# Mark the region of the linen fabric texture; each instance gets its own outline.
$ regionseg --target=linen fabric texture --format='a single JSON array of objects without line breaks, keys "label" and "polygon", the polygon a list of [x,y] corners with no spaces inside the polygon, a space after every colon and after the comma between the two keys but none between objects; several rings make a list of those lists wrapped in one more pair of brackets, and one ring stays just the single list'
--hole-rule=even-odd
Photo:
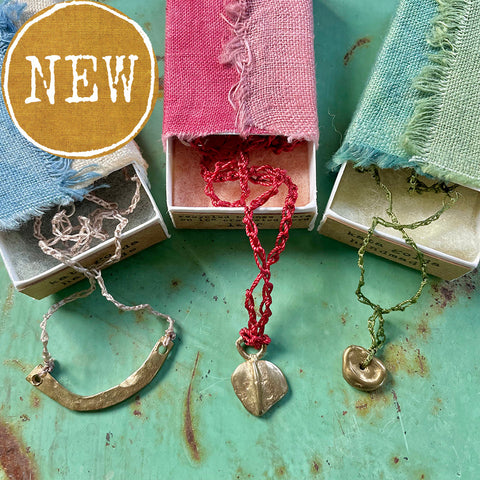
[{"label": "linen fabric texture", "polygon": [[480,0],[438,0],[438,12],[433,22],[433,26],[427,40],[433,52],[429,57],[429,62],[416,80],[414,85],[421,94],[421,98],[417,101],[415,112],[407,126],[404,142],[405,147],[424,173],[435,177],[480,189]]},{"label": "linen fabric texture", "polygon": [[14,21],[15,24],[18,28],[24,23],[31,17],[39,12],[44,9],[56,3],[59,3],[63,0],[25,0],[21,3],[25,5],[25,6],[20,15],[19,18]]},{"label": "linen fabric texture", "polygon": [[[75,201],[82,200],[91,188],[91,184],[100,177],[105,176],[133,162],[145,167],[147,167],[136,144],[131,142],[121,149],[109,155],[92,160],[74,160],[56,157],[39,149],[22,136],[13,123],[5,106],[3,95],[0,95],[0,179],[0,230],[18,229],[21,224],[57,205],[65,205]],[[0,71],[7,48],[18,27],[31,15],[56,2],[45,0],[30,0],[28,4],[11,1],[5,1],[0,4]]]},{"label": "linen fabric texture", "polygon": [[216,134],[237,134],[245,137],[252,134],[285,136],[292,140],[318,141],[318,127],[316,107],[315,71],[313,44],[313,20],[311,0],[237,0],[225,2],[221,0],[167,0],[166,22],[165,87],[163,139],[175,137],[185,140]]},{"label": "linen fabric texture", "polygon": [[375,165],[381,168],[398,168],[416,166],[410,161],[411,157],[403,146],[401,141],[407,122],[414,113],[416,102],[420,97],[420,93],[413,87],[413,82],[424,66],[428,64],[428,55],[431,51],[426,39],[436,7],[436,0],[401,0],[383,45],[378,56],[366,87],[340,149],[333,157],[332,166],[337,167],[346,161],[352,161],[357,167],[365,167]]},{"label": "linen fabric texture", "polygon": [[475,188],[480,188],[480,79],[478,72],[480,61],[480,2],[476,0],[401,0],[398,9],[342,146],[333,158],[333,168],[350,159],[359,167],[375,165],[381,168],[413,167],[421,174]]}]

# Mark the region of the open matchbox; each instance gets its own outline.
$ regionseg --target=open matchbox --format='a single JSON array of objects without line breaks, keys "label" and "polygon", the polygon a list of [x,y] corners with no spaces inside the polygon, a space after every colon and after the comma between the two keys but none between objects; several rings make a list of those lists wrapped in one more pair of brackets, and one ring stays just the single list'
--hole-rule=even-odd
[{"label": "open matchbox", "polygon": [[[0,232],[0,253],[15,288],[19,291],[34,298],[39,299],[56,292],[85,278],[84,276],[42,252],[33,234],[33,220],[24,224],[18,231]],[[142,185],[140,195],[140,200],[136,208],[128,217],[129,222],[121,236],[122,248],[122,259],[134,254],[169,237],[166,226],[149,190],[145,173],[143,168],[134,163],[126,166],[127,172],[122,169],[112,173],[108,177],[97,180],[97,184],[107,184],[110,188],[99,188],[96,192],[100,197],[110,202],[117,202],[121,208],[127,208],[135,191],[135,183],[126,179],[125,173],[131,176],[135,173],[139,176]],[[104,225],[109,235],[108,241],[95,241],[89,249],[73,258],[84,266],[95,266],[106,260],[114,251],[113,231],[117,222],[107,220]],[[87,200],[75,203],[75,215],[87,215],[98,207]],[[57,212],[57,207],[43,215],[42,230],[48,238],[44,228],[49,225],[53,215]],[[72,207],[66,206],[67,212]]]},{"label": "open matchbox", "polygon": [[[190,147],[174,137],[169,137],[166,144],[166,185],[168,210],[175,227],[189,229],[243,229],[244,208],[240,207],[231,208],[213,207],[210,199],[205,193],[205,184],[200,171],[201,155]],[[315,146],[313,142],[307,142],[296,147],[292,152],[283,152],[279,154],[264,150],[252,152],[249,159],[252,165],[266,164],[284,169],[298,187],[298,197],[292,225],[293,228],[313,228],[317,214],[316,195],[316,179]],[[278,193],[263,206],[257,209],[254,214],[254,220],[261,229],[277,229],[281,220],[282,210],[287,190],[283,184]],[[224,182],[215,184],[216,194],[223,200],[232,202],[240,198],[239,182]],[[251,192],[250,198],[254,198],[262,192],[263,187],[250,184]]]},{"label": "open matchbox", "polygon": [[[428,273],[446,280],[452,280],[465,274],[477,267],[480,259],[480,192],[461,186],[456,189],[460,195],[455,205],[442,214],[440,218],[429,225],[413,230],[407,230],[425,256]],[[370,173],[357,171],[349,164],[344,164],[340,169],[319,228],[319,233],[352,246],[358,249],[362,244],[374,215],[388,219],[386,214],[387,202],[385,194],[378,186]],[[382,182],[392,191],[394,211],[402,223],[410,223],[425,219],[440,209],[444,197],[444,193],[432,193],[412,194],[408,192],[407,173],[403,170],[380,170]],[[419,269],[419,264],[414,250],[405,243],[399,231],[378,226],[367,250],[372,253],[407,266]],[[422,179],[426,184],[430,180]]]}]

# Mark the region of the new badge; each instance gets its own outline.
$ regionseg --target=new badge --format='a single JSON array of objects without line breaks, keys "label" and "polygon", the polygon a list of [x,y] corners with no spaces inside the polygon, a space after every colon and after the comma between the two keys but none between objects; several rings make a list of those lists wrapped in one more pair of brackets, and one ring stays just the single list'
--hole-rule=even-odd
[{"label": "new badge", "polygon": [[90,1],[73,1],[56,4],[40,12],[23,25],[10,44],[5,59],[2,75],[2,90],[9,113],[18,130],[36,146],[52,154],[69,158],[92,158],[107,154],[119,148],[135,137],[147,122],[157,98],[157,64],[151,43],[139,25],[117,10],[102,4]]}]

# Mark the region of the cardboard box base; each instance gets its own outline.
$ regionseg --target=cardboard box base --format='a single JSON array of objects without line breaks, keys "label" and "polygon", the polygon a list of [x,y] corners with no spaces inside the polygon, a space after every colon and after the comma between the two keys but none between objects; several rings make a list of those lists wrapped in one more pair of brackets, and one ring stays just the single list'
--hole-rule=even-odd
[{"label": "cardboard box base", "polygon": [[[191,212],[183,213],[177,211],[169,213],[176,228],[185,229],[244,229],[243,218],[244,218],[243,209],[236,209],[239,213],[226,213],[222,214],[217,211],[213,213],[192,214]],[[278,229],[280,220],[278,213],[255,213],[253,218],[259,229]],[[312,228],[316,218],[316,214],[310,213],[295,213],[292,219],[292,228]]]},{"label": "cardboard box base", "polygon": [[[352,174],[353,166],[344,164],[338,175],[324,214],[318,230],[319,233],[349,245],[357,249],[361,246],[370,226],[361,224],[338,213],[335,209],[335,198],[344,176]],[[480,259],[480,242],[478,242],[479,250],[475,259],[470,261],[444,253],[417,242],[418,247],[424,255],[427,265],[427,272],[431,274],[446,280],[452,280],[465,274],[477,267]],[[418,270],[420,266],[416,256],[416,252],[401,238],[376,230],[368,246],[367,251],[382,257]],[[473,223],[464,225],[464,229],[475,229],[480,219],[477,218]],[[356,198],[352,198],[352,204],[355,204]],[[364,186],[357,184],[360,189]]]},{"label": "cardboard box base", "polygon": [[[415,269],[420,270],[420,265],[415,251],[403,242],[384,238],[374,234],[367,248],[367,251],[376,255]],[[358,250],[362,244],[367,232],[354,228],[346,222],[328,215],[323,218],[319,233],[326,236],[351,246]],[[428,273],[446,280],[452,280],[466,274],[474,268],[471,264],[463,265],[454,261],[448,261],[442,256],[437,256],[427,253],[423,247],[419,249],[424,253],[427,266]]]},{"label": "cardboard box base", "polygon": [[[84,279],[83,275],[69,267],[65,266],[46,278],[32,284],[18,287],[18,291],[36,299],[41,299],[48,295],[55,293]],[[142,231],[122,238],[122,253],[120,261],[168,238],[163,228],[159,223],[153,223],[145,227]],[[80,261],[80,264],[85,267],[94,267],[107,259],[113,254],[115,249],[114,245],[110,242],[110,246],[105,245],[98,251],[89,255]]]},{"label": "cardboard box base", "polygon": [[[46,255],[42,252],[33,236],[33,222],[29,221],[19,232],[0,232],[0,252],[13,284],[17,290],[36,299],[40,299],[57,292],[85,278],[82,274]],[[135,172],[142,181],[142,187],[140,201],[136,208],[129,216],[129,223],[121,236],[122,250],[122,259],[164,240],[169,236],[165,225],[146,183],[145,173],[141,168],[135,165],[127,166],[130,176]],[[112,186],[97,195],[101,197],[108,196],[108,201],[114,201],[123,207],[123,203],[128,202],[135,187],[133,183],[125,187],[123,171],[118,171],[97,182],[109,184]],[[112,255],[114,251],[114,239],[110,238],[105,241],[100,242],[81,254],[72,259],[87,267],[99,265]],[[77,214],[81,214],[82,204],[77,204]],[[88,209],[92,210],[97,207],[89,202]],[[44,216],[50,218],[53,212]],[[113,223],[107,227],[113,229]]]},{"label": "cardboard box base", "polygon": [[[166,161],[167,179],[166,183],[168,211],[175,227],[185,229],[243,229],[243,208],[212,207],[210,200],[204,193],[205,184],[200,173],[200,157],[197,151],[191,151],[176,138],[168,138],[166,146]],[[299,196],[301,200],[297,205],[293,218],[292,228],[307,228],[312,229],[317,216],[316,195],[316,181],[315,148],[314,143],[309,143],[304,146],[299,146],[306,152],[302,156],[302,164],[306,167],[300,171],[298,164],[292,176],[293,181],[299,185]],[[283,204],[284,194],[280,193],[264,206],[255,211],[254,219],[259,229],[277,229],[280,225]],[[239,192],[233,192],[235,185],[222,185],[217,186],[221,198],[232,201],[237,200]],[[282,154],[267,160],[274,167],[284,168],[291,175],[287,162],[281,158]],[[174,193],[179,188],[186,193],[181,195]],[[187,196],[192,198],[191,204],[187,205]],[[271,206],[273,200],[276,205]]]}]

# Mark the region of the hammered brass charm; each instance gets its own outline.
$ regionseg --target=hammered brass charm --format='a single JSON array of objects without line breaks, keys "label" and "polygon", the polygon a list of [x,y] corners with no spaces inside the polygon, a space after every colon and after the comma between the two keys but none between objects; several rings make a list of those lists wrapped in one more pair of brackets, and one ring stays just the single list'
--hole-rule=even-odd
[{"label": "hammered brass charm", "polygon": [[110,407],[123,401],[137,393],[152,381],[166,360],[174,344],[170,341],[166,347],[164,352],[159,351],[163,347],[164,336],[156,344],[149,356],[139,369],[138,369],[120,384],[108,390],[89,396],[81,396],[73,393],[64,387],[49,373],[42,375],[43,365],[37,366],[26,378],[26,380],[49,397],[63,406],[69,409],[77,411],[94,411]]},{"label": "hammered brass charm", "polygon": [[265,353],[266,349],[265,344],[257,354],[250,355],[245,352],[241,346],[242,338],[239,338],[236,343],[238,351],[247,360],[238,366],[232,375],[231,380],[235,393],[247,410],[252,414],[256,416],[260,416],[267,412],[271,407],[284,397],[288,390],[288,386],[285,377],[279,368],[271,362],[260,360]]},{"label": "hammered brass charm", "polygon": [[374,357],[371,361],[370,364],[363,368],[361,364],[368,357],[368,351],[362,347],[353,345],[344,350],[343,357],[343,361],[342,370],[344,379],[352,386],[362,391],[369,392],[373,391],[381,387],[385,381],[387,376],[387,372],[384,364],[378,359]]}]

